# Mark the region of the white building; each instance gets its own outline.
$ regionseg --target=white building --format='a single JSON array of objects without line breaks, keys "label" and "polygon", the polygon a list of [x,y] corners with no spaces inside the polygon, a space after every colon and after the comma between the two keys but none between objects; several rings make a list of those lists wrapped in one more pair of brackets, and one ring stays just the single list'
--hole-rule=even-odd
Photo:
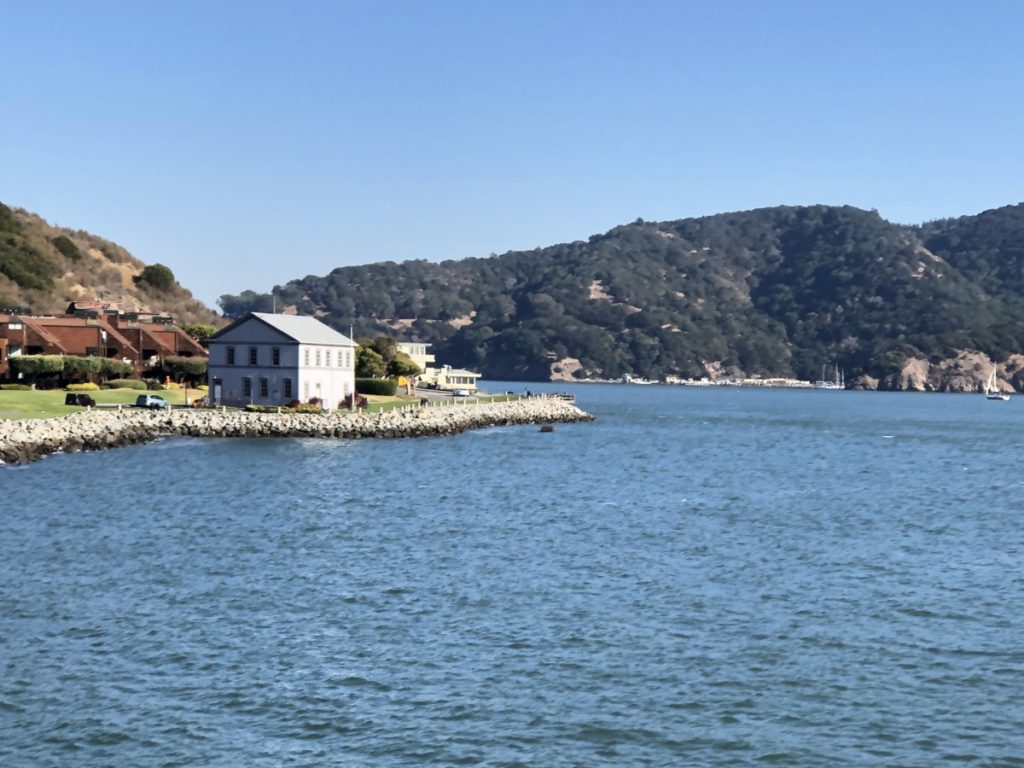
[{"label": "white building", "polygon": [[251,312],[209,338],[209,395],[211,402],[218,405],[241,406],[249,404],[284,405],[294,400],[305,402],[317,397],[325,408],[333,410],[354,391],[355,343],[314,317]]},{"label": "white building", "polygon": [[441,390],[453,390],[464,389],[474,394],[477,390],[477,381],[482,375],[478,373],[461,369],[454,369],[450,366],[445,365],[440,368],[427,368],[418,379],[420,385],[431,387]]},{"label": "white building", "polygon": [[419,342],[398,342],[398,351],[403,352],[423,371],[432,366],[435,361],[435,356],[427,351],[431,344]]}]

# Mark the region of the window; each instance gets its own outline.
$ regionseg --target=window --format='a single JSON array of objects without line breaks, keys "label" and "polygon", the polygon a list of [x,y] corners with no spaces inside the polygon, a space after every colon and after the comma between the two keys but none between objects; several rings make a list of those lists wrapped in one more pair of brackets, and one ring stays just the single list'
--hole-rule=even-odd
[{"label": "window", "polygon": [[344,367],[349,369],[351,366],[351,351],[346,350],[344,354],[345,358]]},{"label": "window", "polygon": [[306,348],[304,351],[304,364],[307,368],[310,364],[310,349]]},{"label": "window", "polygon": [[233,346],[229,346],[226,351],[227,353],[227,365],[235,365],[235,349]]},{"label": "window", "polygon": [[272,351],[272,366],[280,366],[280,347],[273,347],[271,351]]},{"label": "window", "polygon": [[315,352],[315,364],[318,368],[321,366],[321,351],[318,347]]},{"label": "window", "polygon": [[285,398],[289,400],[293,399],[292,388],[292,380],[289,378],[285,378],[283,381],[283,393]]},{"label": "window", "polygon": [[310,394],[310,384],[307,380],[304,384],[304,399],[308,401]]},{"label": "window", "polygon": [[243,385],[243,396],[247,397],[251,397],[252,393],[252,379],[248,377],[244,377],[242,381]]},{"label": "window", "polygon": [[326,352],[326,360],[325,364],[329,369],[332,365],[332,350],[328,349]]},{"label": "window", "polygon": [[268,378],[260,378],[260,397],[264,398],[268,397],[269,388],[268,387]]},{"label": "window", "polygon": [[257,366],[257,347],[251,345],[248,350],[249,366]]}]

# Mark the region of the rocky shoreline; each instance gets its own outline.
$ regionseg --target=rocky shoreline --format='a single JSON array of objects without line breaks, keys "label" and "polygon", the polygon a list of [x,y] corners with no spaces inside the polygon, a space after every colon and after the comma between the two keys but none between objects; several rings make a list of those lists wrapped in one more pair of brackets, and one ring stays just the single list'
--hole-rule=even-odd
[{"label": "rocky shoreline", "polygon": [[287,414],[208,410],[149,411],[126,408],[120,411],[95,409],[53,419],[0,421],[0,463],[26,463],[52,453],[104,449],[147,442],[163,437],[187,436],[200,437],[309,437],[339,439],[394,438],[454,435],[470,429],[521,424],[543,424],[588,421],[594,418],[571,403],[552,397],[534,397],[529,399],[482,403],[470,402],[449,406],[410,407],[375,413]]}]

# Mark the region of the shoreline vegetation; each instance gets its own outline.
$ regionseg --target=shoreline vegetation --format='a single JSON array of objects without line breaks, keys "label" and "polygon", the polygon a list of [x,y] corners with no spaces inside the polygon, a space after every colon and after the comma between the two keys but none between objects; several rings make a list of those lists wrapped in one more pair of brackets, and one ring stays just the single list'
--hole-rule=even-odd
[{"label": "shoreline vegetation", "polygon": [[54,453],[106,449],[148,442],[165,437],[308,437],[336,439],[396,438],[455,435],[467,430],[498,426],[581,422],[593,420],[592,416],[571,403],[556,397],[536,396],[502,402],[469,402],[446,406],[412,406],[373,413],[359,412],[335,412],[327,414],[285,414],[205,409],[172,409],[164,411],[94,409],[57,418],[0,421],[0,464],[24,464]]}]

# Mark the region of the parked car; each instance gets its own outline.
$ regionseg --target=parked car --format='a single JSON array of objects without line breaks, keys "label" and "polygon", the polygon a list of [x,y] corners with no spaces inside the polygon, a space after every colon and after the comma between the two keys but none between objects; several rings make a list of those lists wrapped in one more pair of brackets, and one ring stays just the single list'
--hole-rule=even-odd
[{"label": "parked car", "polygon": [[162,396],[147,394],[142,394],[137,397],[135,404],[136,407],[152,409],[165,409],[169,407],[168,403]]},{"label": "parked car", "polygon": [[462,388],[452,390],[452,397],[469,397],[471,394],[469,390]]},{"label": "parked car", "polygon": [[95,400],[89,395],[85,393],[78,393],[70,392],[66,394],[65,401],[65,405],[82,406],[87,406],[91,407],[96,405]]}]

